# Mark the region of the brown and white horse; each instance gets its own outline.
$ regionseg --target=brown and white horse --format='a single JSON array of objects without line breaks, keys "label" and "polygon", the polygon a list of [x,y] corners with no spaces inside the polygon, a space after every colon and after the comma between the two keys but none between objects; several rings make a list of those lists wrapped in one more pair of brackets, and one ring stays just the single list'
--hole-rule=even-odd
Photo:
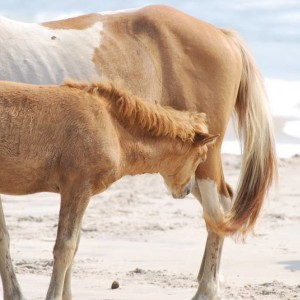
[{"label": "brown and white horse", "polygon": [[[198,277],[199,286],[193,300],[220,298],[219,279],[219,267],[224,235],[245,234],[254,227],[265,197],[277,173],[276,157],[272,124],[262,79],[252,57],[240,37],[234,32],[220,29],[167,6],[150,6],[142,9],[106,14],[97,13],[59,21],[49,22],[42,24],[26,24],[0,18],[0,79],[38,83],[59,83],[66,77],[77,79],[91,80],[106,78],[116,81],[134,94],[150,100],[157,99],[163,104],[182,110],[202,111],[206,113],[210,132],[221,135],[209,153],[206,162],[200,165],[195,172],[196,180],[192,192],[202,205],[208,228],[207,243]],[[237,116],[238,131],[243,142],[243,160],[239,184],[234,197],[232,190],[225,180],[222,167],[221,146],[228,123],[233,113]]]},{"label": "brown and white horse", "polygon": [[[106,190],[111,184],[123,176],[147,173],[160,173],[174,198],[182,198],[189,194],[196,167],[207,158],[207,145],[215,140],[217,136],[208,135],[204,114],[177,111],[171,108],[164,108],[158,104],[150,103],[131,96],[112,85],[102,83],[92,84],[68,83],[62,86],[34,85],[0,81],[0,160],[1,164],[0,175],[0,193],[19,195],[44,191],[61,193],[61,201],[57,235],[54,251],[54,264],[47,299],[71,299],[71,267],[79,242],[82,218],[91,196]],[[0,268],[4,291],[4,300],[22,298],[13,270],[8,249],[8,239],[2,234],[0,264]]]}]

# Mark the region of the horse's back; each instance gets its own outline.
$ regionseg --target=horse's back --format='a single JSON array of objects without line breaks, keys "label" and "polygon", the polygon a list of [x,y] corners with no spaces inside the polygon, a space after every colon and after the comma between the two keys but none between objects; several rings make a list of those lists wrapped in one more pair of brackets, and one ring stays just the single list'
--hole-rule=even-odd
[{"label": "horse's back", "polygon": [[[207,114],[211,132],[223,136],[234,106],[240,82],[242,65],[239,51],[220,29],[168,6],[159,6],[155,5],[132,11],[118,12],[114,14],[91,14],[69,19],[39,24],[27,24],[23,27],[17,22],[7,22],[5,26],[0,26],[0,33],[6,29],[10,35],[14,36],[13,42],[7,41],[0,55],[0,79],[38,83],[60,83],[65,77],[90,81],[105,77],[119,83],[136,95],[151,101],[158,101],[176,108],[201,111]],[[22,34],[22,30],[26,30],[26,39]]]},{"label": "horse's back", "polygon": [[181,108],[197,106],[200,98],[211,99],[216,93],[216,87],[222,82],[230,83],[230,78],[237,77],[240,66],[236,51],[221,31],[215,27],[168,6],[151,6],[131,11],[118,12],[114,14],[93,14],[41,24],[28,24],[7,20],[1,21],[0,32],[0,38],[9,36],[13,38],[3,40],[3,48],[0,55],[1,65],[0,79],[44,84],[59,83],[66,77],[87,80],[94,80],[104,77],[116,80],[123,84],[135,94],[151,100],[161,100],[165,103]]}]

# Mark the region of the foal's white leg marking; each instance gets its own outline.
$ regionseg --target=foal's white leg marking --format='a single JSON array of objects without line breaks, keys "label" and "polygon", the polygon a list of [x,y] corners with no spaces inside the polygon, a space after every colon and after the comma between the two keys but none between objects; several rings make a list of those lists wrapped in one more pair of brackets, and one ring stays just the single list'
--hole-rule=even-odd
[{"label": "foal's white leg marking", "polygon": [[76,248],[73,257],[73,259],[68,269],[67,270],[64,282],[63,291],[63,300],[72,300],[71,282],[72,271],[72,267],[74,262],[74,259],[77,252],[80,240],[80,228],[79,232],[79,236],[78,236]]},{"label": "foal's white leg marking", "polygon": [[80,30],[70,29],[51,29],[38,24],[17,22],[6,18],[0,17],[0,44],[2,45],[0,53],[0,79],[39,84],[60,83],[67,77],[79,80],[96,80],[100,78],[93,61],[94,52],[100,45],[103,26],[102,22],[97,22],[89,28]]},{"label": "foal's white leg marking", "polygon": [[[192,300],[213,300],[220,299],[220,279],[219,268],[222,249],[224,239],[208,229],[208,235],[204,254],[198,276],[199,287],[195,295]],[[198,180],[197,178],[198,191],[196,185],[194,188],[193,194],[199,199],[203,206],[204,213],[205,213],[212,217],[216,214],[217,218],[222,218],[223,212],[229,209],[231,204],[230,199],[218,193],[216,183],[211,180]]]},{"label": "foal's white leg marking", "polygon": [[25,299],[22,293],[17,280],[11,260],[9,246],[9,234],[6,226],[5,219],[2,206],[2,202],[0,198],[0,270],[2,282],[4,300],[23,300]]}]

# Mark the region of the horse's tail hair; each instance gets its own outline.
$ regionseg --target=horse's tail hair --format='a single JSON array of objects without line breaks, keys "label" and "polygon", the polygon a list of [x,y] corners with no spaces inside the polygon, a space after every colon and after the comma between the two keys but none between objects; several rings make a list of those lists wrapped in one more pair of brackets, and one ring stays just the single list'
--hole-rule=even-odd
[{"label": "horse's tail hair", "polygon": [[237,190],[232,208],[225,214],[223,222],[216,224],[212,222],[208,222],[217,233],[224,235],[240,234],[244,235],[249,231],[253,229],[262,207],[263,202],[270,187],[274,180],[277,179],[277,160],[272,121],[268,106],[268,101],[261,75],[251,55],[242,39],[236,33],[227,30],[223,30],[224,34],[230,39],[234,41],[240,51],[242,59],[242,73],[235,109],[237,117],[237,125],[239,136],[242,141],[242,148],[243,152],[241,173]]}]

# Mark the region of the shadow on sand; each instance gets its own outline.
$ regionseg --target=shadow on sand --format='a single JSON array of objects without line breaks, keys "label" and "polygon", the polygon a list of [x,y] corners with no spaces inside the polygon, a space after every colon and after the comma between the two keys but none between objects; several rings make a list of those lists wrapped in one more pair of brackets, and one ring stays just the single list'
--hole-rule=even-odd
[{"label": "shadow on sand", "polygon": [[278,262],[279,264],[284,265],[285,268],[292,271],[300,271],[300,260],[293,260],[291,261],[284,261]]}]

